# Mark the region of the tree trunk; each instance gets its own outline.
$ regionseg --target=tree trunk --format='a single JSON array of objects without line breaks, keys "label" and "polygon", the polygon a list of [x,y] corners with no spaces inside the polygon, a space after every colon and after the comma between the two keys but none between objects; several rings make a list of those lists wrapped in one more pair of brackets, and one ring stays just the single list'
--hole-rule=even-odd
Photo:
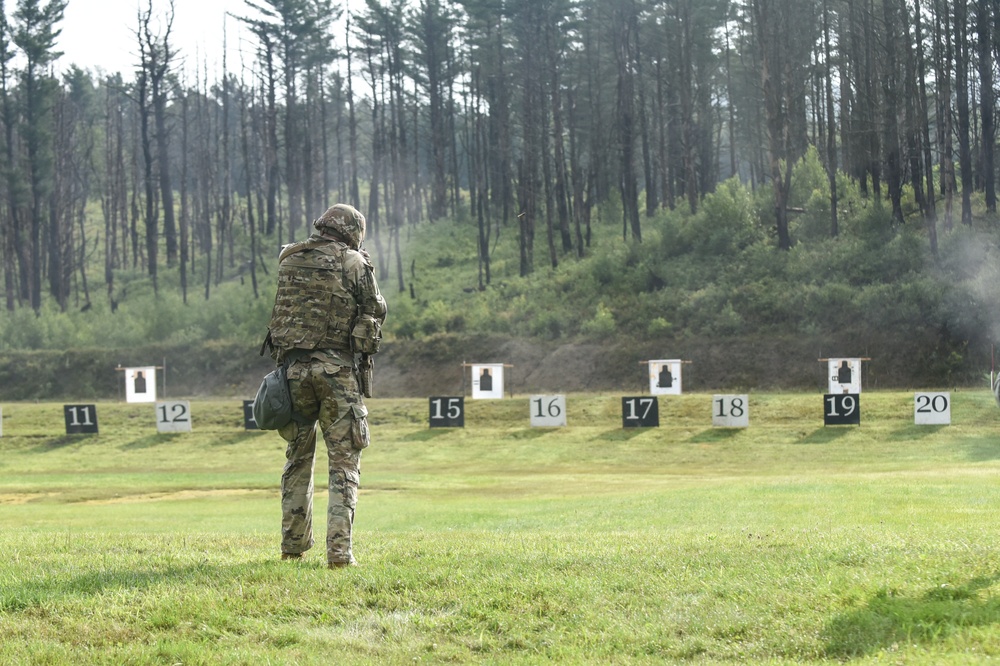
[{"label": "tree trunk", "polygon": [[994,36],[994,21],[999,17],[995,16],[996,3],[986,0],[977,0],[977,15],[980,104],[980,113],[982,120],[982,133],[983,177],[985,192],[985,202],[987,210],[992,213],[997,212],[996,176],[994,155],[995,149],[995,116],[996,94],[994,88],[994,60],[993,56]]}]

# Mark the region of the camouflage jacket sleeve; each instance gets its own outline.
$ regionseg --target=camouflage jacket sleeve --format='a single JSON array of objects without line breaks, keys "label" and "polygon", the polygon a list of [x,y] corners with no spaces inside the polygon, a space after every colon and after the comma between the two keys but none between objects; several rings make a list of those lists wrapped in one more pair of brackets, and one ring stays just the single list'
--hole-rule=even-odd
[{"label": "camouflage jacket sleeve", "polygon": [[355,289],[356,298],[362,311],[375,317],[380,323],[385,320],[387,313],[387,305],[380,291],[375,278],[373,265],[366,252],[350,251],[349,256],[345,264],[351,284]]}]

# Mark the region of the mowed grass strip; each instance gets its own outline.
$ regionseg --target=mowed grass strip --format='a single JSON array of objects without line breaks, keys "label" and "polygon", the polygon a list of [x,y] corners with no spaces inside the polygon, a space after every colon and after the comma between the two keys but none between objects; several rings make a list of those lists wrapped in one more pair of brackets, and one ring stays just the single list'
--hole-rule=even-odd
[{"label": "mowed grass strip", "polygon": [[[861,427],[822,427],[822,395],[751,394],[749,430],[711,428],[711,394],[660,399],[661,428],[621,429],[620,396],[569,395],[567,428],[531,429],[527,399],[467,402],[466,429],[427,429],[427,400],[371,401],[374,445],[364,454],[356,539],[357,568],[329,572],[321,545],[299,562],[279,562],[278,482],[285,447],[276,433],[243,432],[240,401],[192,401],[193,433],[157,435],[152,405],[99,404],[100,435],[65,436],[61,405],[5,404],[0,460],[0,663],[214,664],[427,663],[978,663],[1000,656],[1000,570],[997,475],[1000,470],[1000,412],[988,391],[953,391],[953,426],[914,427],[912,392],[863,393]],[[320,544],[324,535],[325,491],[319,491],[315,510]],[[321,457],[316,487],[326,486]]]}]

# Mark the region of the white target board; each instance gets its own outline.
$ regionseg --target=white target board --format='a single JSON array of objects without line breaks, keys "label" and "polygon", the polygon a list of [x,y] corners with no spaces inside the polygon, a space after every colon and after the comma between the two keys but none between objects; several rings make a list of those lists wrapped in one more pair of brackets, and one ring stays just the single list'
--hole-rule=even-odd
[{"label": "white target board", "polygon": [[472,364],[472,399],[502,399],[504,394],[504,364]]},{"label": "white target board", "polygon": [[747,393],[736,395],[713,395],[712,425],[716,427],[745,428],[749,427],[749,402]]},{"label": "white target board", "polygon": [[652,360],[648,362],[650,394],[655,395],[681,395],[682,390],[681,375],[682,361],[678,359],[671,359],[667,360]]},{"label": "white target board", "polygon": [[529,402],[530,410],[530,427],[561,427],[567,425],[565,395],[532,395]]},{"label": "white target board", "polygon": [[829,358],[828,363],[828,394],[861,394],[861,358]]},{"label": "white target board", "polygon": [[152,366],[143,367],[125,368],[125,375],[126,403],[156,403],[156,368]]},{"label": "white target board", "polygon": [[192,421],[189,401],[164,401],[156,403],[156,420],[158,433],[192,432]]},{"label": "white target board", "polygon": [[914,425],[951,425],[951,400],[949,392],[916,392],[914,400]]}]

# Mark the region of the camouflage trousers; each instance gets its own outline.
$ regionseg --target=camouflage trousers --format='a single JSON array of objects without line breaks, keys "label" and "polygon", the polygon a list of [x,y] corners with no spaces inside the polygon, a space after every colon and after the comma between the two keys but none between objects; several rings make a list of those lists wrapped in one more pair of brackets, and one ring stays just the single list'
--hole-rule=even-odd
[{"label": "camouflage trousers", "polygon": [[326,444],[329,469],[329,499],[327,521],[327,561],[333,563],[352,562],[352,530],[360,478],[360,461],[362,449],[368,446],[370,439],[367,422],[367,411],[360,393],[356,374],[350,361],[335,354],[314,353],[312,357],[301,359],[290,365],[287,372],[294,410],[304,423],[293,421],[278,431],[287,442],[286,461],[281,479],[282,529],[281,549],[285,553],[301,553],[313,547],[312,512],[317,431],[317,424]]}]

